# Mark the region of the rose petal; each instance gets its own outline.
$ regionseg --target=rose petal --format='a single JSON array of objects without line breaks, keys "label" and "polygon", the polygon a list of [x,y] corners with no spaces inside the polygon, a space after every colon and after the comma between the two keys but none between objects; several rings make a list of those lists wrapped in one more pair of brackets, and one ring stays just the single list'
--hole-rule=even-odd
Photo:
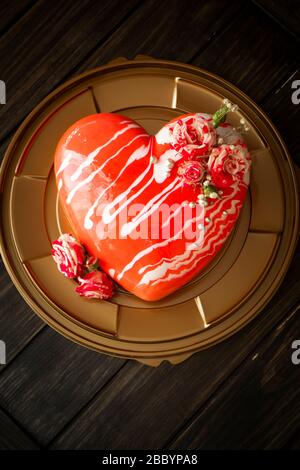
[{"label": "rose petal", "polygon": [[85,297],[90,298],[95,298],[105,300],[112,298],[114,287],[112,280],[103,272],[98,270],[89,273],[85,276],[78,279],[80,285],[75,289],[78,294]]},{"label": "rose petal", "polygon": [[51,251],[53,258],[57,265],[59,271],[67,277],[70,278],[75,278],[82,274],[82,266],[85,260],[85,253],[84,249],[80,243],[70,234],[62,234],[59,238],[52,243],[52,249]]}]

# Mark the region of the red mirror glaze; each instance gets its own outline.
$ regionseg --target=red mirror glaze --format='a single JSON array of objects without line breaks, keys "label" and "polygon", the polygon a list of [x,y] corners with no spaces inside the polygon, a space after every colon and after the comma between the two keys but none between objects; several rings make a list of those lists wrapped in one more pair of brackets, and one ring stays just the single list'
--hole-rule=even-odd
[{"label": "red mirror glaze", "polygon": [[[141,298],[150,301],[157,300],[175,291],[192,279],[211,261],[223,246],[236,222],[243,204],[249,183],[250,159],[246,145],[240,135],[228,124],[222,124],[215,130],[212,125],[211,116],[202,114],[182,116],[165,125],[156,136],[151,136],[138,124],[129,118],[115,114],[97,114],[83,118],[66,131],[58,143],[55,155],[55,172],[61,203],[76,237],[85,246],[89,253],[99,258],[102,269],[127,290]],[[217,189],[216,198],[198,198],[213,183]],[[207,177],[210,181],[203,184]]]}]

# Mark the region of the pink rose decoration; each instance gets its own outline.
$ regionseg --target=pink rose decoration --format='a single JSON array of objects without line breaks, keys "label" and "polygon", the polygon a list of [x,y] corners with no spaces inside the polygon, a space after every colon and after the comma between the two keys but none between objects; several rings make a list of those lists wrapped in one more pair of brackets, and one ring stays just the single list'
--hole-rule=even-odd
[{"label": "pink rose decoration", "polygon": [[80,284],[76,289],[76,291],[79,295],[84,297],[98,299],[107,300],[111,298],[114,290],[114,286],[112,281],[104,272],[98,271],[93,271],[84,276],[83,278],[79,277],[78,280]]},{"label": "pink rose decoration", "polygon": [[216,132],[213,126],[211,118],[205,118],[198,114],[196,116],[192,116],[184,121],[179,119],[174,126],[172,134],[173,139],[171,145],[184,157],[190,159],[201,156],[206,155],[216,142]]},{"label": "pink rose decoration", "polygon": [[85,252],[82,246],[72,235],[68,234],[63,234],[56,240],[52,244],[52,251],[51,251],[53,258],[57,265],[58,269],[65,277],[70,278],[75,278],[81,274],[83,265],[85,260]]},{"label": "pink rose decoration", "polygon": [[76,278],[80,285],[74,290],[80,295],[89,298],[101,299],[106,300],[112,297],[114,289],[114,285],[111,279],[103,272],[99,270],[99,260],[95,257],[86,253],[86,252],[82,245],[70,234],[64,234],[52,243],[52,255],[60,272],[69,278]]},{"label": "pink rose decoration", "polygon": [[249,162],[248,155],[246,149],[238,145],[222,145],[213,149],[208,161],[208,168],[212,178],[212,182],[218,187],[224,188],[232,185],[234,181],[243,179],[250,163]]},{"label": "pink rose decoration", "polygon": [[182,178],[184,183],[189,184],[195,184],[200,183],[203,178],[205,170],[203,163],[200,161],[195,160],[190,160],[182,163],[178,168],[178,173]]}]

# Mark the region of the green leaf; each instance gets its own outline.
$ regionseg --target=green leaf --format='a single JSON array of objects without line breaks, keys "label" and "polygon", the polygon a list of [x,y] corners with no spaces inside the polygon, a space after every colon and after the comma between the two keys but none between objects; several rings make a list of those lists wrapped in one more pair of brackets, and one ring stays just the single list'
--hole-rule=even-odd
[{"label": "green leaf", "polygon": [[220,124],[221,123],[225,122],[227,114],[229,110],[227,106],[225,105],[224,105],[214,113],[212,119],[213,117],[213,124],[216,129]]},{"label": "green leaf", "polygon": [[98,260],[95,264],[88,266],[86,266],[86,267],[88,271],[88,272],[97,271],[99,269],[99,265]]},{"label": "green leaf", "polygon": [[211,193],[215,193],[218,194],[217,188],[212,184],[207,185],[209,186],[204,186],[203,189],[204,195],[209,198]]}]

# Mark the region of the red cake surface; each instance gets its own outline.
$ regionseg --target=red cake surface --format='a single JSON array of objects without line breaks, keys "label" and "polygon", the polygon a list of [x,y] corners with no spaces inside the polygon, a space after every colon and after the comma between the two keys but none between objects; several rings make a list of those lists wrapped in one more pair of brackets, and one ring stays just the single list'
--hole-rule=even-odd
[{"label": "red cake surface", "polygon": [[102,269],[124,288],[141,298],[150,301],[158,300],[177,290],[197,275],[216,255],[223,246],[234,226],[244,202],[249,182],[250,158],[246,145],[240,134],[227,123],[221,124],[215,129],[212,123],[212,116],[200,113],[181,116],[165,125],[155,136],[151,136],[136,122],[124,116],[100,113],[83,118],[68,129],[59,141],[55,155],[55,172],[60,201],[74,233],[90,254],[98,258]]}]

